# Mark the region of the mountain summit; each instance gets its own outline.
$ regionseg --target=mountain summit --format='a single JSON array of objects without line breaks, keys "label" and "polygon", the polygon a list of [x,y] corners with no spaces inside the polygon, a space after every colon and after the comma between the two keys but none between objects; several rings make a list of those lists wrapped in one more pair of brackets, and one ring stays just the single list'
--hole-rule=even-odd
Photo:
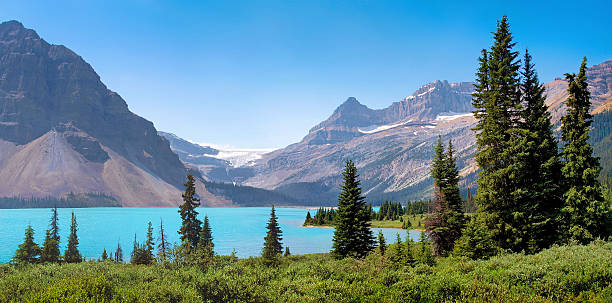
[{"label": "mountain summit", "polygon": [[[153,123],[129,111],[127,104],[117,93],[107,89],[91,66],[79,56],[65,46],[49,44],[33,30],[26,28],[16,20],[0,24],[0,181],[0,196],[43,197],[62,197],[69,193],[91,192],[109,194],[125,205],[175,205],[180,198],[180,189],[188,171],[171,150],[167,141],[158,135]],[[209,204],[228,203],[221,198],[209,196]],[[201,184],[203,197],[205,192]]]}]

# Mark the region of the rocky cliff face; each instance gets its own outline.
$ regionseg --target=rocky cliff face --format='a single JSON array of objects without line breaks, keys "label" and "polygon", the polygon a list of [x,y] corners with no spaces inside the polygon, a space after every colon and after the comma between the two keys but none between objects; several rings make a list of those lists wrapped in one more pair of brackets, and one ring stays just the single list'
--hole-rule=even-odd
[{"label": "rocky cliff face", "polygon": [[[110,194],[126,205],[175,205],[180,199],[180,192],[187,170],[170,148],[167,141],[158,135],[152,123],[130,112],[126,103],[118,94],[107,89],[91,66],[79,56],[64,46],[49,44],[38,36],[36,32],[15,21],[0,23],[0,134],[2,161],[0,167],[0,196],[61,196],[70,192],[101,192]],[[223,200],[210,197],[213,204]]]},{"label": "rocky cliff face", "polygon": [[[477,167],[472,157],[476,150],[473,129],[476,122],[472,115],[471,94],[474,86],[471,82],[451,83],[444,81],[435,81],[420,88],[410,96],[383,109],[373,110],[361,104],[354,98],[350,98],[336,109],[328,119],[314,127],[302,141],[266,155],[252,166],[256,174],[243,184],[277,190],[289,195],[302,196],[321,201],[333,202],[339,189],[344,160],[351,159],[355,161],[361,177],[364,192],[371,201],[428,197],[431,193],[431,180],[429,176],[429,166],[438,134],[446,141],[452,140],[457,152],[463,187],[474,185]],[[612,104],[610,86],[612,74],[612,60],[588,68],[588,74],[594,112]],[[557,80],[546,84],[547,100],[554,123],[560,123],[560,118],[565,112],[564,102],[567,97],[567,83],[563,80]]]}]

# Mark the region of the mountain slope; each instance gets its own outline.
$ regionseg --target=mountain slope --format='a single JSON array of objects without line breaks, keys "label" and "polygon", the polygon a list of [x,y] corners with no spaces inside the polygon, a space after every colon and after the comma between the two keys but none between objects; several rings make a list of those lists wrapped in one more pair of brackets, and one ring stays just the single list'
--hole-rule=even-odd
[{"label": "mountain slope", "polygon": [[[343,164],[346,159],[354,159],[360,172],[364,192],[371,201],[380,202],[386,199],[402,199],[428,198],[431,193],[431,180],[429,176],[430,160],[437,137],[441,135],[444,141],[452,140],[457,152],[463,190],[468,186],[474,186],[477,168],[473,158],[476,149],[473,128],[476,122],[470,113],[472,109],[471,100],[472,84],[468,82],[454,83],[435,81],[422,87],[410,96],[383,109],[377,110],[370,109],[351,97],[336,109],[329,118],[312,128],[302,141],[265,155],[253,165],[255,175],[245,181],[246,185],[277,190],[291,196],[300,196],[306,199],[333,202],[338,192]],[[602,112],[610,107],[612,90],[612,59],[601,64],[590,67],[588,73],[594,113]],[[565,113],[564,101],[567,97],[567,83],[563,80],[556,80],[545,85],[553,123],[559,125],[561,116]],[[595,115],[596,125],[604,116]],[[607,148],[596,145],[596,153]]]},{"label": "mountain slope", "polygon": [[[125,101],[117,94],[107,89],[91,66],[75,53],[62,45],[51,45],[39,37],[34,30],[24,28],[19,22],[10,21],[0,24],[0,181],[0,196],[43,197],[61,197],[71,193],[98,192],[111,195],[125,206],[163,205],[168,206],[176,205],[180,198],[181,188],[188,170],[171,150],[167,141],[158,135],[152,123],[130,112]],[[206,193],[204,184],[199,184],[202,191],[201,195],[206,197],[205,205],[231,205],[231,201]]]}]

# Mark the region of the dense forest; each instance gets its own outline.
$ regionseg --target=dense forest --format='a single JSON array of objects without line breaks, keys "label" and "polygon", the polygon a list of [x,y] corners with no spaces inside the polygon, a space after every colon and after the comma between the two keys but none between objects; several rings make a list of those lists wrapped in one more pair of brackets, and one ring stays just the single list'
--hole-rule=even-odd
[{"label": "dense forest", "polygon": [[42,198],[6,197],[0,197],[0,209],[32,208],[51,208],[55,207],[62,208],[74,208],[97,207],[120,207],[121,205],[116,199],[103,193],[90,193],[80,194],[70,193],[63,198],[47,197]]}]

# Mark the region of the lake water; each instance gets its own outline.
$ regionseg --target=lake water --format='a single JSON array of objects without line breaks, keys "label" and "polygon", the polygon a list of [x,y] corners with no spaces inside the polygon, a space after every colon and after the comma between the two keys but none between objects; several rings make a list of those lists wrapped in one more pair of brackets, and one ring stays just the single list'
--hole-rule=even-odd
[{"label": "lake water", "polygon": [[[104,248],[110,253],[115,251],[118,242],[121,243],[125,259],[131,252],[135,232],[139,242],[144,242],[148,220],[153,223],[155,239],[157,238],[160,219],[163,219],[164,229],[171,244],[180,241],[177,232],[180,226],[180,218],[177,208],[78,208],[76,209],[58,209],[61,240],[60,248],[62,255],[67,243],[71,214],[74,210],[78,225],[79,247],[81,254],[87,258],[99,258]],[[198,208],[201,219],[207,214],[212,227],[216,254],[228,255],[235,251],[237,256],[241,258],[260,255],[266,232],[265,226],[269,218],[270,208],[254,207],[250,208]],[[19,244],[23,242],[25,228],[30,223],[34,229],[36,242],[42,245],[51,215],[51,209],[0,209],[0,263],[7,263],[14,254]],[[283,246],[289,246],[291,254],[302,254],[330,252],[334,228],[305,228],[301,226],[308,210],[295,208],[276,208],[283,237]],[[404,240],[408,232],[411,238],[417,241],[420,232],[397,229],[374,229],[374,235],[378,235],[378,230],[382,230],[387,242],[394,242],[398,232]]]}]

